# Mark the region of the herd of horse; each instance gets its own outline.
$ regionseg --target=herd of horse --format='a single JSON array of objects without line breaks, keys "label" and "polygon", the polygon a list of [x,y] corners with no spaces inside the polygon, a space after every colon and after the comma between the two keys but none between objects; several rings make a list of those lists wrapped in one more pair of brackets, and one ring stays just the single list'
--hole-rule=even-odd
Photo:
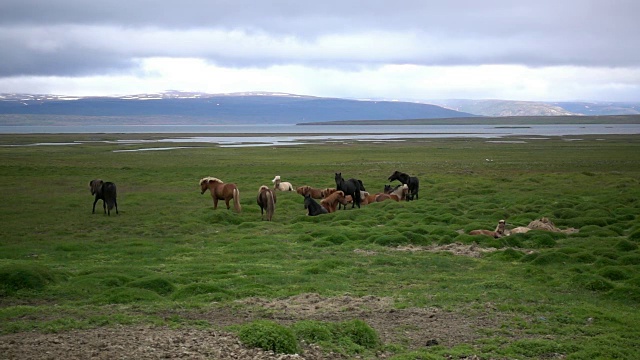
[{"label": "herd of horse", "polygon": [[[417,200],[419,191],[419,179],[396,170],[387,180],[401,182],[398,186],[385,185],[383,192],[371,194],[366,190],[362,181],[355,178],[344,179],[341,173],[335,173],[335,188],[316,188],[306,185],[297,188],[296,192],[304,197],[304,208],[309,216],[316,216],[335,212],[342,207],[346,210],[348,203],[353,208],[376,202],[381,202],[386,200],[405,201]],[[230,209],[232,200],[235,212],[241,212],[240,193],[235,183],[225,183],[216,177],[205,177],[200,180],[201,195],[209,190],[213,200],[214,210],[217,209],[219,200],[224,200],[227,209]],[[272,221],[275,211],[275,205],[277,200],[276,191],[294,191],[291,183],[281,181],[280,175],[271,180],[274,184],[273,190],[265,185],[260,186],[256,200],[261,212],[261,217],[263,220],[266,213],[266,221]],[[102,199],[104,213],[110,216],[111,211],[114,207],[117,215],[118,213],[116,185],[112,182],[106,182],[100,179],[94,179],[89,182],[90,191],[94,198],[92,210],[94,214],[97,202]],[[469,231],[469,235],[483,235],[498,238],[520,232],[526,232],[535,226],[516,228],[509,231],[505,230],[505,220],[500,220],[494,231],[481,229]]]},{"label": "herd of horse", "polygon": [[[387,185],[384,192],[378,193],[372,195],[367,192],[362,181],[358,179],[352,178],[345,180],[340,173],[335,173],[336,188],[314,188],[306,185],[298,187],[295,191],[304,197],[304,207],[310,217],[334,212],[342,207],[346,209],[349,203],[352,208],[367,204],[391,199],[396,201],[407,200],[413,200],[418,198],[419,184],[418,178],[396,171],[387,179],[391,181],[399,180],[402,184],[395,187]],[[214,210],[218,208],[218,200],[224,200],[227,208],[230,209],[230,203],[233,199],[234,208],[237,212],[241,212],[240,196],[236,183],[225,183],[221,180],[213,177],[206,177],[200,180],[201,194],[209,190],[214,203]],[[266,220],[271,221],[275,212],[275,206],[277,199],[275,191],[294,191],[293,184],[281,180],[280,176],[275,176],[273,180],[274,186],[272,190],[265,185],[260,186],[256,201],[261,210],[261,216],[264,220],[266,211]]]},{"label": "herd of horse", "polygon": [[[334,212],[342,207],[346,209],[348,204],[352,204],[351,208],[359,207],[375,202],[379,202],[387,200],[406,201],[418,199],[419,179],[396,170],[387,180],[392,181],[398,181],[402,184],[396,186],[386,185],[383,192],[371,194],[367,192],[362,181],[358,179],[352,178],[345,180],[340,173],[335,173],[335,188],[315,188],[306,185],[298,187],[295,191],[304,197],[304,207],[310,217]],[[219,200],[224,200],[227,209],[231,208],[232,200],[235,212],[241,212],[240,193],[235,183],[226,183],[216,177],[205,177],[200,180],[199,184],[202,195],[209,189],[213,201],[214,209],[217,209]],[[292,184],[281,180],[280,176],[275,176],[273,180],[274,186],[273,190],[265,185],[260,186],[256,200],[261,210],[261,216],[263,220],[266,211],[266,220],[271,221],[275,212],[276,196],[275,191],[294,191]],[[105,182],[100,179],[90,180],[89,187],[94,198],[92,213],[95,213],[95,207],[98,200],[103,200],[104,213],[109,215],[114,207],[118,215],[116,185],[112,182]],[[319,204],[316,200],[320,200]]]}]

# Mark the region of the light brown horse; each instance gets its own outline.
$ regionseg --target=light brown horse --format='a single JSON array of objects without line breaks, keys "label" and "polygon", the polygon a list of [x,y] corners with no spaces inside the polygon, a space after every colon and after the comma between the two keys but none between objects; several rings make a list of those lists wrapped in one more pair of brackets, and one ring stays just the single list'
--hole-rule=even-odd
[{"label": "light brown horse", "polygon": [[306,186],[301,186],[296,189],[297,193],[303,196],[309,195],[314,199],[322,199],[323,197],[323,189],[315,188],[305,185]]},{"label": "light brown horse", "polygon": [[327,211],[329,213],[335,212],[339,204],[346,206],[347,202],[343,191],[337,191],[324,198],[319,204],[324,207]]},{"label": "light brown horse", "polygon": [[237,212],[241,212],[241,208],[239,195],[239,191],[236,184],[230,183],[226,184],[222,181],[213,177],[206,177],[200,180],[201,194],[204,194],[208,188],[209,189],[214,203],[214,210],[217,209],[218,200],[223,199],[225,202],[227,209],[230,209],[230,200],[234,199],[234,207]]},{"label": "light brown horse", "polygon": [[259,190],[257,197],[257,203],[260,207],[261,211],[261,216],[264,217],[264,212],[266,209],[267,217],[267,221],[271,221],[275,211],[276,196],[274,192],[266,186],[262,185]]}]

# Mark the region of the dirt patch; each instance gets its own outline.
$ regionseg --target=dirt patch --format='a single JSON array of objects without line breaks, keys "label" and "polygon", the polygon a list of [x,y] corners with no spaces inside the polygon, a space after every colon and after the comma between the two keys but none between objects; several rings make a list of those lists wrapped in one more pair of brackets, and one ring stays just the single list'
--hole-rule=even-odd
[{"label": "dirt patch", "polygon": [[[487,305],[486,311],[475,311],[472,315],[468,311],[450,312],[435,308],[394,309],[392,299],[372,296],[358,297],[347,296],[333,297],[323,297],[317,294],[303,294],[298,296],[273,300],[257,298],[244,299],[231,307],[222,307],[203,312],[173,312],[165,315],[208,321],[215,329],[259,319],[269,319],[285,325],[302,320],[337,322],[353,319],[361,319],[375,329],[383,342],[401,344],[410,349],[415,349],[437,344],[447,347],[465,343],[470,344],[480,337],[480,329],[497,328],[503,319],[494,309]],[[281,355],[244,347],[235,335],[221,330],[177,329],[147,326],[119,326],[53,334],[21,333],[0,336],[0,357],[8,359],[114,359],[156,359],[160,358],[219,359],[345,359],[341,354],[325,353],[312,344],[303,344],[303,353],[299,355]],[[390,354],[378,354],[381,359]]]},{"label": "dirt patch", "polygon": [[448,252],[460,256],[464,256],[477,258],[481,257],[485,253],[494,252],[498,250],[498,249],[492,247],[486,248],[481,247],[476,244],[470,244],[470,245],[458,243],[451,243],[453,244],[422,246],[409,245],[403,246],[399,246],[394,249],[398,251],[405,251],[414,252],[418,251],[437,252]]}]

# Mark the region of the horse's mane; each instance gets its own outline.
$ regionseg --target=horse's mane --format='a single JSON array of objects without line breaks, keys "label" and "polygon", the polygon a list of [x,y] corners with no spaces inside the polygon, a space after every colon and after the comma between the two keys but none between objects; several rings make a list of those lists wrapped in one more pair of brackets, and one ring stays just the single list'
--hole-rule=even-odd
[{"label": "horse's mane", "polygon": [[259,188],[259,192],[262,192],[264,190],[268,190],[269,188],[267,186],[263,185]]},{"label": "horse's mane", "polygon": [[204,182],[212,181],[215,182],[222,183],[224,182],[214,177],[204,177],[206,178],[202,178],[199,183],[200,183],[201,186]]}]

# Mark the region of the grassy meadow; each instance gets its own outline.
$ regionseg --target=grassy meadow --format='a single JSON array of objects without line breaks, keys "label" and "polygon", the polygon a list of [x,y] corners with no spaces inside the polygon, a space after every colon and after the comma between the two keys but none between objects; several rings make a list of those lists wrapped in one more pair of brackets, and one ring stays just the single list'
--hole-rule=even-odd
[{"label": "grassy meadow", "polygon": [[[432,308],[470,318],[489,316],[498,325],[476,330],[479,335],[469,342],[414,348],[401,341],[379,344],[360,352],[366,359],[383,350],[394,359],[422,359],[476,355],[482,358],[557,358],[578,359],[640,358],[640,220],[640,136],[584,136],[574,141],[558,138],[492,143],[482,139],[438,139],[380,143],[352,142],[279,147],[222,148],[212,144],[189,144],[198,148],[161,151],[113,152],[117,150],[167,146],[163,144],[117,144],[99,141],[152,135],[0,135],[0,145],[95,140],[74,145],[48,146],[0,146],[0,333],[45,332],[142,323],[170,326],[215,327],[220,325],[198,319],[198,314],[216,307],[237,311],[248,298],[280,299],[310,293],[328,298],[342,296],[391,298],[395,309]],[[409,202],[384,202],[316,217],[306,216],[301,195],[278,192],[274,221],[262,221],[256,199],[259,185],[270,185],[275,174],[297,186],[334,187],[334,172],[361,179],[369,192],[380,192],[395,169],[420,178],[420,200]],[[497,239],[461,234],[474,229],[493,229],[500,218],[512,227],[524,225],[545,216],[561,228],[577,228],[579,232],[571,235],[538,231]],[[198,181],[208,175],[239,185],[243,210],[239,214],[220,205],[215,212],[209,191],[201,196]],[[92,215],[88,182],[96,177],[117,183],[120,215],[103,216],[101,200]],[[476,258],[420,249],[455,243],[498,249]]]}]

